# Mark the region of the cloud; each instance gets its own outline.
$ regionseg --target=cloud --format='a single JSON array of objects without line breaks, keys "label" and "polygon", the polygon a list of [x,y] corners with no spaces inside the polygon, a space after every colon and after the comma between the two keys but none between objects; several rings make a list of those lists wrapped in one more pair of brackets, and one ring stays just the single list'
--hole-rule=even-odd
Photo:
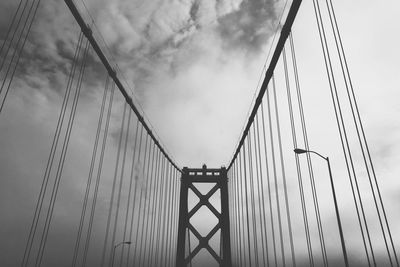
[{"label": "cloud", "polygon": [[276,15],[275,1],[271,0],[259,0],[255,1],[243,0],[237,10],[226,14],[218,19],[218,30],[223,40],[226,47],[233,49],[243,49],[249,52],[258,52],[264,47],[267,40],[274,32],[274,25],[279,17]]},{"label": "cloud", "polygon": [[[116,1],[87,1],[86,5],[90,13],[90,17],[81,2],[76,2],[82,14],[90,25],[92,17],[111,50],[112,55],[124,71],[129,74],[129,80],[140,91],[145,90],[146,83],[157,78],[162,72],[174,76],[182,66],[194,65],[204,55],[214,55],[215,46],[224,59],[225,50],[217,47],[227,47],[247,53],[256,51],[262,48],[262,44],[271,33],[271,23],[276,19],[274,2],[270,1],[244,1],[240,3],[236,1],[138,1],[114,0]],[[72,59],[79,30],[67,8],[60,1],[52,0],[45,3],[39,10],[21,61],[21,75],[25,75],[37,69],[35,74],[44,75],[56,85],[62,84],[58,81],[56,72],[60,70],[66,73],[68,69],[68,61]],[[15,1],[2,1],[2,10],[15,9],[16,5]],[[10,17],[7,11],[0,26],[5,30]],[[216,42],[202,44],[203,40],[212,37]],[[103,50],[110,56],[107,49],[103,44]]]},{"label": "cloud", "polygon": [[[145,1],[140,2],[122,1],[107,1],[100,10],[97,3],[93,1],[88,3],[89,9],[112,53],[123,70],[127,72],[129,81],[137,88],[139,97],[150,81],[155,80],[164,73],[174,76],[182,69],[195,65],[201,57],[210,55],[215,56],[214,50],[218,50],[221,55],[217,56],[225,59],[228,52],[221,48],[229,47],[231,51],[238,51],[242,53],[251,53],[262,49],[262,44],[272,32],[272,24],[276,19],[276,6],[273,2],[251,1],[245,1],[240,4],[236,1]],[[215,43],[205,42],[203,40],[213,38]]]}]

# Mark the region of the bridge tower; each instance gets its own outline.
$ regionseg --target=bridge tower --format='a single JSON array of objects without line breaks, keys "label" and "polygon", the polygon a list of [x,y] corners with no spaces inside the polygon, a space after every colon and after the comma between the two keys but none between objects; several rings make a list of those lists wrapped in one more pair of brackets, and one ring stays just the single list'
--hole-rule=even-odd
[{"label": "bridge tower", "polygon": [[[183,168],[181,181],[180,202],[179,213],[178,236],[177,250],[176,267],[186,267],[189,263],[197,254],[203,248],[207,250],[219,264],[222,267],[231,267],[231,261],[230,237],[229,220],[228,197],[228,188],[227,171],[225,167],[218,169],[207,169],[206,164],[200,169],[195,169]],[[218,221],[217,225],[205,236],[201,236],[194,226],[190,223],[190,218],[204,205],[217,217]],[[188,230],[199,240],[199,244],[190,252],[188,256],[185,255],[186,241],[187,241],[186,234]],[[209,244],[210,239],[215,235],[220,228],[221,237],[221,255],[218,255]],[[221,213],[218,212],[209,200],[210,198],[219,188],[221,196]],[[195,187],[194,183],[216,183],[210,191],[204,195]],[[199,198],[199,202],[190,210],[188,210],[188,194],[190,188]]]}]

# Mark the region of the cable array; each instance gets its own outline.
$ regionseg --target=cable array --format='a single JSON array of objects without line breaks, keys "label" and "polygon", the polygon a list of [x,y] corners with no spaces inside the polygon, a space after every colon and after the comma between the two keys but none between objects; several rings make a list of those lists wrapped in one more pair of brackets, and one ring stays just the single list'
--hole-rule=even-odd
[{"label": "cable array", "polygon": [[[177,224],[176,220],[178,200],[174,194],[179,186],[178,182],[179,172],[164,156],[144,130],[137,117],[135,122],[131,111],[125,102],[119,129],[118,143],[115,158],[114,173],[110,192],[104,231],[101,256],[98,260],[99,266],[151,266],[153,260],[168,263],[170,267],[174,265],[174,237],[168,238],[169,234],[176,232]],[[73,261],[76,265],[86,266],[88,258],[95,259],[89,255],[90,241],[90,236],[92,229],[95,206],[92,204],[87,235],[86,245],[83,251],[82,260],[79,259],[79,246],[75,246],[75,251]],[[77,245],[82,235],[82,230],[78,231],[76,243]],[[83,207],[81,218],[85,218],[86,209]],[[122,242],[129,242],[129,244],[118,246]],[[93,152],[99,142],[95,141]],[[96,184],[95,195],[98,191],[98,184]],[[79,224],[84,225],[84,219]],[[109,123],[107,115],[106,125]],[[110,95],[109,101],[113,101]]]},{"label": "cable array", "polygon": [[[176,195],[179,189],[178,181],[180,170],[166,153],[124,90],[115,73],[111,70],[109,64],[103,64],[106,70],[104,87],[99,107],[97,124],[87,177],[85,184],[80,214],[76,228],[76,237],[72,251],[71,266],[87,266],[98,260],[96,264],[103,266],[140,264],[148,267],[154,259],[156,264],[166,263],[170,266],[174,266],[178,210],[177,206],[179,200]],[[98,47],[88,28],[84,28],[77,39],[77,44],[71,64],[66,87],[50,151],[23,256],[21,266],[27,266],[32,263],[36,266],[42,266],[45,258],[45,254],[64,168],[71,140],[71,135],[77,115],[77,109],[81,91],[85,84],[84,79],[90,51],[99,52]],[[1,69],[5,73],[1,89],[2,97],[2,109],[16,69],[40,2],[41,1],[20,1],[0,51],[2,56]],[[109,155],[114,149],[113,142],[108,142],[109,132],[118,130],[119,134],[115,157],[114,174],[111,182],[104,174],[105,164],[109,164]],[[120,90],[124,99],[123,110],[119,129],[111,128],[114,113],[120,102],[115,97],[115,87]],[[98,200],[107,198],[107,193],[102,191],[109,191],[106,214],[98,206]],[[94,247],[102,237],[102,250],[99,257]],[[108,182],[112,184],[109,190],[103,190]],[[96,222],[104,221],[103,226]]]},{"label": "cable array", "polygon": [[[292,14],[296,14],[294,1],[282,31],[269,67],[241,138],[228,168],[228,176],[230,180],[230,199],[231,231],[234,255],[234,266],[262,266],[266,265],[279,266],[297,266],[297,244],[305,244],[308,266],[330,266],[329,252],[325,232],[326,222],[321,213],[321,202],[310,154],[310,147],[294,40],[291,31]],[[332,1],[325,0],[327,17],[324,17],[319,1],[314,0],[313,4],[328,82],[328,87],[331,97],[348,176],[366,261],[369,266],[378,266],[382,260],[393,266],[399,266],[397,255],[378,183],[361,119]],[[366,193],[371,195],[378,225],[387,257],[377,256],[377,242],[373,240],[371,230],[376,227],[367,216]],[[293,148],[304,147],[306,164],[302,164],[298,154],[284,150],[282,127],[287,121]],[[345,104],[340,94],[339,78],[343,79],[344,90],[353,125],[345,119]],[[295,173],[300,202],[294,203],[290,192],[293,188],[292,178]],[[302,225],[305,237],[295,240],[293,225]],[[356,148],[350,145],[353,131],[358,142],[361,159],[356,158]],[[331,46],[336,50],[339,66],[333,66]],[[343,241],[335,247],[342,246],[343,258],[347,266],[347,253]],[[292,217],[293,210],[297,209],[298,204],[302,216]],[[360,192],[365,182],[369,187],[369,192]],[[286,104],[277,98],[286,93]],[[330,32],[324,26],[327,19],[331,27]],[[294,168],[288,177],[287,166]],[[338,227],[341,232],[342,226],[338,218]],[[329,42],[329,33],[334,41]],[[364,167],[358,168],[362,161]],[[294,153],[291,158],[287,153]],[[366,176],[365,181],[360,176]],[[282,66],[282,71],[277,68]],[[287,111],[283,111],[286,105]]]},{"label": "cable array", "polygon": [[[86,65],[86,60],[89,48],[88,42],[84,42],[81,34],[78,39],[78,43],[68,79],[67,85],[53,140],[42,183],[31,226],[22,261],[22,266],[27,266],[31,255],[32,249],[39,225],[40,218],[43,208],[47,206],[47,210],[44,225],[39,238],[40,242],[38,251],[36,255],[35,266],[40,266],[42,261],[52,218],[55,204],[61,179],[66,158],[67,150],[69,145],[72,129],[75,118],[79,97],[81,91],[84,72]],[[48,203],[44,203],[50,181],[53,181],[53,185]],[[59,160],[57,166],[54,166],[56,158],[57,150],[61,146],[61,151],[58,156]],[[68,112],[68,105],[70,101],[71,91],[73,95],[73,99]],[[65,119],[67,119],[66,129],[63,129]],[[62,138],[62,145],[59,146],[60,137]],[[54,179],[52,179],[54,171],[56,167]],[[79,63],[79,58],[82,58]],[[77,74],[77,79],[74,78]]]},{"label": "cable array", "polygon": [[[275,50],[268,68],[258,96],[240,141],[228,168],[228,176],[234,181],[229,193],[233,203],[229,214],[237,216],[237,221],[231,217],[233,222],[231,230],[232,239],[240,242],[235,242],[238,253],[236,259],[232,259],[237,266],[262,266],[269,265],[271,261],[275,266],[281,265],[286,267],[288,259],[292,266],[296,266],[295,248],[293,240],[293,234],[287,186],[284,155],[283,155],[279,109],[277,101],[275,79],[273,74],[282,50],[289,35],[295,17],[302,1],[294,1],[290,9]],[[267,223],[265,204],[264,187],[263,178],[267,175],[268,204],[271,223]],[[265,94],[267,101],[267,116],[265,116],[262,101]],[[270,81],[272,81],[272,94],[267,89]],[[282,183],[283,191],[283,197],[281,194],[280,183]],[[261,123],[263,127],[262,132],[259,126]],[[287,247],[286,239],[288,239],[289,246]],[[273,260],[269,256],[273,254]]]},{"label": "cable array", "polygon": [[8,95],[17,70],[25,44],[26,44],[30,32],[39,7],[41,0],[20,0],[16,10],[9,25],[3,42],[0,49],[0,79],[1,83],[0,92],[0,113],[2,112]]}]

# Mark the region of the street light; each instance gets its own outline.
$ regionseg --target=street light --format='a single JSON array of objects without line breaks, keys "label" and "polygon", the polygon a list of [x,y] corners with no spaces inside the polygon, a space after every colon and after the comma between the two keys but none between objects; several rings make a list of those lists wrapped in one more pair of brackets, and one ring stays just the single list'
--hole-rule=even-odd
[{"label": "street light", "polygon": [[314,151],[295,148],[294,151],[296,154],[313,153],[317,155],[327,161],[328,168],[329,172],[331,187],[332,192],[334,201],[336,215],[339,231],[341,242],[342,250],[346,267],[348,267],[349,266],[345,244],[340,217],[337,202],[336,195],[333,181],[331,168],[330,165],[329,157],[325,157],[320,154],[319,153]]},{"label": "street light", "polygon": [[113,249],[112,258],[111,267],[113,267],[114,263],[115,252],[117,247],[121,245],[128,244],[126,245],[130,245],[131,243],[131,241],[125,241],[121,242],[115,245]]}]

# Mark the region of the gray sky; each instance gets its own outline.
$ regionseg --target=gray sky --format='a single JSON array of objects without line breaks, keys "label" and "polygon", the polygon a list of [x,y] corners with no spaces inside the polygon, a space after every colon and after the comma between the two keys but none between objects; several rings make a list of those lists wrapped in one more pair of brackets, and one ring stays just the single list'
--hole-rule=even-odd
[{"label": "gray sky", "polygon": [[[237,0],[203,1],[85,0],[86,4],[108,46],[107,55],[114,58],[126,79],[127,86],[169,152],[180,166],[199,167],[205,162],[210,168],[228,164],[247,117],[270,46],[271,38],[284,5],[283,1],[241,1]],[[20,262],[48,154],[65,84],[65,73],[69,66],[78,35],[78,28],[64,2],[60,0],[43,0],[19,67],[12,89],[0,118],[0,239],[0,266],[17,266]],[[398,87],[400,80],[398,73],[400,60],[399,15],[400,5],[398,1],[336,0],[335,6],[362,117],[387,211],[396,247],[400,249],[400,216],[398,210],[400,202],[399,162],[400,112]],[[297,52],[311,147],[330,157],[338,188],[343,189],[339,198],[339,205],[343,215],[345,238],[355,263],[362,250],[355,217],[330,100],[311,2],[303,1],[293,32]],[[45,265],[51,266],[60,261],[69,266],[71,256],[70,252],[64,252],[74,241],[91,151],[104,78],[95,66],[96,57],[92,57],[93,68],[89,70],[78,112],[66,165],[51,231]],[[318,187],[322,203],[324,223],[329,240],[327,244],[331,258],[339,257],[336,229],[328,184],[320,181]],[[122,109],[122,100],[120,96],[113,112],[111,131],[113,138],[107,154],[105,177],[111,176]],[[2,40],[16,3],[11,0],[3,0],[0,4],[0,36]],[[383,250],[372,208],[368,212],[380,256]],[[298,212],[296,181],[294,175],[289,187],[294,213]],[[282,125],[287,142],[284,147],[288,160],[292,158],[287,119]],[[102,186],[100,206],[105,210],[111,177]],[[326,180],[326,166],[315,159],[316,173]],[[299,222],[295,226],[301,240],[302,227]],[[81,2],[76,3],[89,23]],[[371,203],[371,197],[366,193],[366,203]],[[284,101],[283,94],[278,93],[279,100]],[[288,165],[289,178],[293,166]],[[299,247],[298,258],[303,256]],[[368,193],[366,184],[363,188]]]}]

